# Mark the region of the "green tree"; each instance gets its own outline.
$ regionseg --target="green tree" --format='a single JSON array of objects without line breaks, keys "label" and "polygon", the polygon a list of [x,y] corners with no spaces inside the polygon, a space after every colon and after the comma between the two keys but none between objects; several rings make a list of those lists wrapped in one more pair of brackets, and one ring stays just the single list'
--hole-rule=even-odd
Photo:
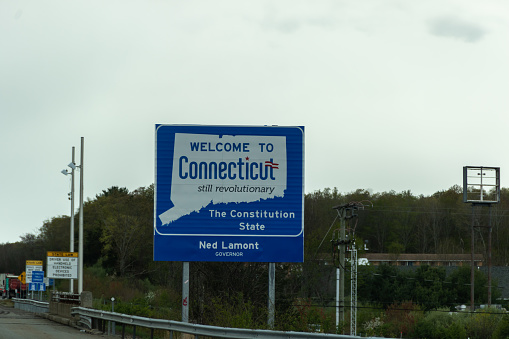
[{"label": "green tree", "polygon": [[146,244],[152,243],[153,227],[153,189],[139,189],[131,193],[125,188],[112,187],[107,191],[103,191],[102,195],[98,196],[97,203],[100,204],[100,221],[102,232],[100,239],[102,246],[102,253],[106,260],[106,263],[113,264],[116,273],[121,276],[138,275],[144,275],[148,274],[147,265],[137,264],[144,260],[148,261],[147,255],[153,253],[150,246],[148,251]]},{"label": "green tree", "polygon": [[439,308],[450,304],[450,293],[447,287],[444,283],[445,282],[446,274],[445,269],[441,267],[431,267],[426,265],[424,266],[420,266],[415,272],[415,276],[412,296],[412,300],[422,306],[424,310],[430,310]]},{"label": "green tree", "polygon": [[[450,288],[450,294],[451,302],[458,304],[470,304],[471,296],[471,272],[470,265],[456,268],[447,278]],[[488,278],[484,273],[477,269],[474,269],[474,304],[483,304],[487,303],[487,284]],[[495,282],[492,282],[492,304],[500,297],[501,293]]]},{"label": "green tree", "polygon": [[[43,243],[44,248],[50,251],[70,251],[70,218],[67,216],[61,216],[55,217],[45,221],[39,230],[39,237]],[[77,244],[77,237],[75,236],[73,245],[76,251],[78,247]],[[78,227],[75,228],[75,234],[77,234]],[[78,226],[78,222],[74,224]]]}]

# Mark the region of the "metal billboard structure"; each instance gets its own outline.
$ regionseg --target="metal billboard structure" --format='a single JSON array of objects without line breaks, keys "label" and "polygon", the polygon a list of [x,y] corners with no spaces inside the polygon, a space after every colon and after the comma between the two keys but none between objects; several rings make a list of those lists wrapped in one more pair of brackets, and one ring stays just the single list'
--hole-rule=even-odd
[{"label": "metal billboard structure", "polygon": [[154,261],[270,262],[303,262],[304,221],[303,214],[304,190],[304,127],[258,126],[163,125],[155,125]]},{"label": "metal billboard structure", "polygon": [[500,167],[472,166],[463,166],[463,201],[466,203],[483,204],[487,205],[500,202]]},{"label": "metal billboard structure", "polygon": [[[470,307],[471,311],[475,311],[474,294],[475,290],[474,286],[475,280],[475,262],[474,258],[475,248],[475,235],[474,228],[488,228],[488,248],[487,252],[488,270],[488,284],[487,303],[490,308],[492,296],[491,289],[492,275],[491,271],[492,239],[491,212],[492,204],[496,204],[500,202],[500,167],[472,166],[463,166],[463,202],[472,204],[471,248],[471,276]],[[475,217],[475,212],[476,208],[488,207],[489,216],[487,225],[480,224],[480,220]]]}]

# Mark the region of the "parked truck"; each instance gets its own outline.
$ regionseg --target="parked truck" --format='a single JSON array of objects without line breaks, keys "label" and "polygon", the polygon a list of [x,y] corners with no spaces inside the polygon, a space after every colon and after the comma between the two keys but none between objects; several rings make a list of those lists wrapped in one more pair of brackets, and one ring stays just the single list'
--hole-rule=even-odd
[{"label": "parked truck", "polygon": [[20,280],[19,281],[18,276],[11,274],[6,274],[6,280],[5,282],[6,290],[5,294],[7,298],[11,298],[15,297],[20,298],[26,298],[27,286],[27,284],[22,284]]}]

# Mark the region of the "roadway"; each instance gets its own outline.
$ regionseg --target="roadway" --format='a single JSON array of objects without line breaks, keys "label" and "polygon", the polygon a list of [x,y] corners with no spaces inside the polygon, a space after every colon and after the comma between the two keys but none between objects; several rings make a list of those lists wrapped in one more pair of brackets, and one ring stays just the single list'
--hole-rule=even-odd
[{"label": "roadway", "polygon": [[94,335],[82,332],[78,329],[57,323],[44,318],[39,317],[32,313],[13,308],[11,301],[1,300],[0,303],[0,339],[20,339],[33,338],[56,339],[83,338],[95,338],[108,337],[105,335]]}]

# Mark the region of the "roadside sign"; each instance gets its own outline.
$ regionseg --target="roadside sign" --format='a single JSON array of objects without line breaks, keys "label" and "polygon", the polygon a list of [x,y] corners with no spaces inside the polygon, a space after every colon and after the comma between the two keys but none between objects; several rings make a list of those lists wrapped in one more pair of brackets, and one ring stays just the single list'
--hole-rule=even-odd
[{"label": "roadside sign", "polygon": [[44,271],[32,271],[32,282],[35,283],[43,283],[44,281]]},{"label": "roadside sign", "polygon": [[51,278],[62,279],[78,279],[78,252],[62,252],[48,251],[47,254],[47,263],[46,267],[47,273],[47,277]]},{"label": "roadside sign", "polygon": [[32,282],[32,271],[42,271],[43,267],[43,261],[35,260],[26,260],[26,283],[28,283]]},{"label": "roadside sign", "polygon": [[22,284],[26,284],[26,272],[22,272],[18,277],[18,281],[19,279]]},{"label": "roadside sign", "polygon": [[33,283],[29,283],[29,291],[46,291],[46,284],[42,283],[35,283],[31,282]]},{"label": "roadside sign", "polygon": [[304,194],[304,126],[216,126],[194,125],[156,125],[154,233],[154,261],[292,262],[303,262],[304,226],[303,210]]}]

